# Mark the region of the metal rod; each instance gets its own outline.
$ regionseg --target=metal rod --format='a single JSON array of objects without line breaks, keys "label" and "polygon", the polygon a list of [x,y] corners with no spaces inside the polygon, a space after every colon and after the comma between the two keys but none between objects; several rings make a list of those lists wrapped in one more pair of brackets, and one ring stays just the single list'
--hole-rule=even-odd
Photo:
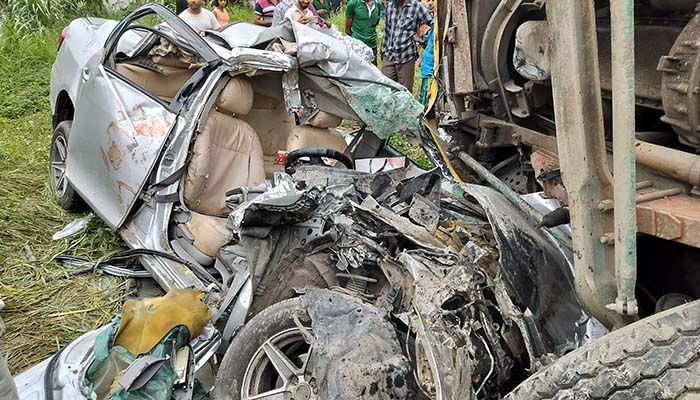
[{"label": "metal rod", "polygon": [[696,186],[700,186],[700,156],[690,153],[641,141],[636,141],[636,159],[638,163],[660,172],[666,175]]},{"label": "metal rod", "polygon": [[650,180],[646,180],[646,181],[637,182],[635,185],[635,189],[638,190],[652,187],[654,186],[654,182]]},{"label": "metal rod", "polygon": [[[636,196],[636,203],[646,202],[677,195],[684,193],[684,190],[681,188],[670,188],[672,189],[660,190],[647,193]],[[610,200],[602,200],[598,205],[598,209],[603,212],[615,209],[615,205],[614,201]]]},{"label": "metal rod", "polygon": [[[480,177],[490,184],[491,186],[502,194],[513,204],[525,214],[534,223],[539,225],[542,221],[542,214],[538,212],[526,202],[515,192],[476,160],[464,151],[460,151],[457,156]],[[564,245],[570,248],[572,247],[571,239],[558,229],[547,229],[548,232]]]},{"label": "metal rod", "polygon": [[613,120],[614,208],[615,238],[615,272],[617,284],[617,297],[614,303],[606,306],[622,315],[637,315],[638,311],[635,290],[637,278],[636,223],[636,204],[635,133],[635,73],[634,30],[634,0],[613,0],[610,2],[612,49],[612,88]]},{"label": "metal rod", "polygon": [[670,189],[662,190],[648,193],[640,195],[636,197],[636,202],[641,203],[655,200],[682,194],[685,191],[681,188],[672,188]]}]

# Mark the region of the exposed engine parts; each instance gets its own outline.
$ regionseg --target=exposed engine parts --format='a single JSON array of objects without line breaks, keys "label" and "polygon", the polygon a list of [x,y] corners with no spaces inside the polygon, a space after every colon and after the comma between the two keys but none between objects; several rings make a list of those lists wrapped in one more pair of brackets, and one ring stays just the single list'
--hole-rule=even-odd
[{"label": "exposed engine parts", "polygon": [[[666,129],[675,131],[682,143],[700,149],[700,105],[697,98],[700,87],[700,43],[697,39],[700,34],[700,16],[694,14],[696,1],[649,0],[650,8],[641,3],[637,5],[635,35],[635,101],[638,107],[638,120],[649,121],[656,130]],[[503,98],[495,98],[496,103],[503,101],[504,113],[501,117],[508,115],[529,119],[536,124],[544,124],[538,129],[546,131],[554,125],[546,109],[550,101],[551,55],[550,28],[544,16],[532,12],[529,4],[523,2],[518,5],[523,11],[510,10],[508,26],[517,25],[512,41],[513,50],[508,60],[505,52],[484,52],[499,59],[495,61],[481,57],[483,73],[488,76],[494,62],[500,65],[509,63],[518,76],[504,84]],[[597,2],[598,9],[596,32],[600,74],[605,119],[608,130],[612,110],[609,101],[612,92],[610,19],[604,2]],[[516,25],[513,18],[522,18]],[[484,41],[481,46],[490,45]],[[659,114],[662,109],[666,115]]]},{"label": "exposed engine parts", "polygon": [[[272,189],[237,206],[229,218],[238,238],[236,246],[246,249],[254,282],[255,304],[275,304],[299,293],[310,318],[307,343],[312,347],[310,362],[319,392],[334,398],[338,392],[365,393],[362,398],[460,398],[484,399],[502,396],[515,377],[540,368],[605,331],[582,310],[574,293],[561,283],[573,281],[566,256],[536,229],[500,193],[480,186],[447,184],[436,171],[409,177],[405,168],[372,174],[314,166],[300,166],[293,177],[279,176]],[[302,242],[297,233],[299,226],[310,232],[313,224],[316,234]],[[282,281],[294,289],[281,292],[273,289]],[[266,315],[259,306],[251,310],[252,315]],[[335,373],[324,365],[343,365]],[[338,310],[353,310],[351,318]],[[532,283],[521,279],[532,275]],[[383,354],[380,361],[370,355]],[[501,262],[508,263],[508,269],[501,268]]]},{"label": "exposed engine parts", "polygon": [[669,55],[661,58],[658,65],[658,69],[662,74],[662,93],[665,115],[661,120],[672,126],[675,131],[679,136],[682,142],[696,148],[700,148],[700,105],[698,98],[700,91],[700,39],[700,15],[695,15],[677,38]]}]

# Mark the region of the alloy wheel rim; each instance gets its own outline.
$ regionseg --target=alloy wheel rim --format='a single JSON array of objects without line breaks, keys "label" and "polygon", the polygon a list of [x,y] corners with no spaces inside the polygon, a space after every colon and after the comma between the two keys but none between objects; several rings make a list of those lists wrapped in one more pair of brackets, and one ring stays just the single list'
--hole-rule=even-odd
[{"label": "alloy wheel rim", "polygon": [[310,363],[312,347],[305,340],[302,330],[296,327],[285,330],[274,335],[264,342],[257,350],[246,369],[241,386],[241,400],[319,400],[315,378],[310,373]]},{"label": "alloy wheel rim", "polygon": [[67,187],[67,183],[65,177],[67,146],[64,136],[57,136],[52,144],[50,156],[50,175],[53,188],[58,197],[63,197]]}]

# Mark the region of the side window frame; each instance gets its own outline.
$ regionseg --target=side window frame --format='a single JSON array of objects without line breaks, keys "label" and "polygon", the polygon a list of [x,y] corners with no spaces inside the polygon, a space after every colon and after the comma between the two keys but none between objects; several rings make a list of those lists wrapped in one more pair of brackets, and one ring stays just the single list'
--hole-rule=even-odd
[{"label": "side window frame", "polygon": [[[202,72],[209,66],[219,62],[220,58],[212,48],[190,27],[183,21],[169,10],[158,4],[150,3],[136,9],[128,16],[119,22],[105,42],[105,51],[100,63],[111,76],[120,79],[143,94],[156,101],[168,110],[175,113],[179,112],[182,104],[178,101],[178,97],[185,87],[191,86],[202,77]],[[207,65],[197,70],[178,92],[170,104],[134,82],[116,70],[115,57],[117,53],[117,45],[124,34],[133,29],[143,29],[149,31],[143,39],[151,35],[156,35],[169,41],[174,42],[164,33],[159,31],[155,28],[146,25],[134,24],[134,22],[142,18],[154,14],[159,16],[174,32],[182,37],[190,46],[185,46],[180,43],[173,43],[180,47],[189,47],[187,50],[204,59]]]}]

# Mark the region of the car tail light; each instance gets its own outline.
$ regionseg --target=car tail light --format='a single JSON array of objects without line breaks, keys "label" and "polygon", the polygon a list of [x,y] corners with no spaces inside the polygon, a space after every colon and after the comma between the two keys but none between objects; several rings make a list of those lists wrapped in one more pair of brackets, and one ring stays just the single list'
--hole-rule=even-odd
[{"label": "car tail light", "polygon": [[69,27],[67,26],[62,29],[58,42],[58,49],[60,49],[68,33],[68,31]]}]

